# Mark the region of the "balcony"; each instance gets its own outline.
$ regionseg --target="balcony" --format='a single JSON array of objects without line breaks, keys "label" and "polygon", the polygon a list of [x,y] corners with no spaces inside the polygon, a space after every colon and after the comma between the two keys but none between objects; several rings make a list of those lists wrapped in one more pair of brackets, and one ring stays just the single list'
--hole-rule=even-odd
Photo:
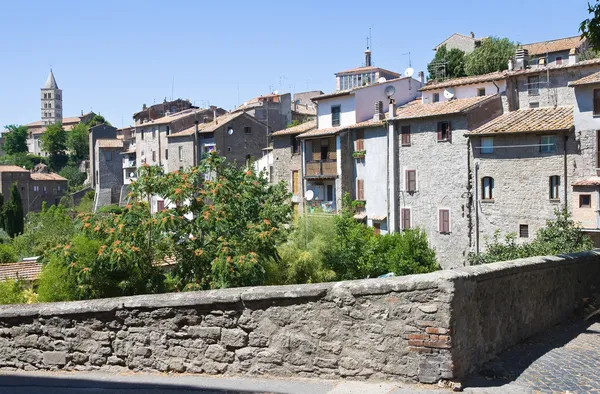
[{"label": "balcony", "polygon": [[306,177],[337,177],[337,160],[314,160],[306,163]]},{"label": "balcony", "polygon": [[136,161],[134,160],[129,160],[125,159],[123,162],[123,168],[136,168]]}]

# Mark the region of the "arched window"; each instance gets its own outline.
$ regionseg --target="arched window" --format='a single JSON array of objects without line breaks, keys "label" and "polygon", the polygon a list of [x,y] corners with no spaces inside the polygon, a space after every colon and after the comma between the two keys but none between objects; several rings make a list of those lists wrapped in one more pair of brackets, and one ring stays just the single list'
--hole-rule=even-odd
[{"label": "arched window", "polygon": [[494,181],[492,177],[483,177],[481,182],[482,192],[482,199],[485,200],[492,200],[493,198]]},{"label": "arched window", "polygon": [[48,93],[48,99],[51,99],[52,95],[51,97],[51,93]]},{"label": "arched window", "polygon": [[48,103],[48,108],[52,108],[52,103]]}]

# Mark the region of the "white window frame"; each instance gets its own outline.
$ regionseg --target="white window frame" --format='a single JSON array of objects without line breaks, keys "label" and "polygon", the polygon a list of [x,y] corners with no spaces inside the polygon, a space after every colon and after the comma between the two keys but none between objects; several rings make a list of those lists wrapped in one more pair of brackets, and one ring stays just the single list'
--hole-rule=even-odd
[{"label": "white window frame", "polygon": [[[448,207],[439,207],[438,210],[437,218],[438,224],[438,233],[443,234],[448,234],[452,233],[452,210]],[[448,219],[449,224],[449,228],[447,233],[443,233],[441,232],[440,223],[440,218],[441,210],[447,210],[449,214],[449,221]]]},{"label": "white window frame", "polygon": [[[482,137],[481,140],[481,146],[480,153],[483,154],[493,154],[494,152],[494,138],[492,137]],[[484,141],[488,141],[491,142],[491,145],[487,146],[484,143]]]},{"label": "white window frame", "polygon": [[39,192],[39,187],[38,185],[34,185],[33,187],[33,191],[35,192]]}]

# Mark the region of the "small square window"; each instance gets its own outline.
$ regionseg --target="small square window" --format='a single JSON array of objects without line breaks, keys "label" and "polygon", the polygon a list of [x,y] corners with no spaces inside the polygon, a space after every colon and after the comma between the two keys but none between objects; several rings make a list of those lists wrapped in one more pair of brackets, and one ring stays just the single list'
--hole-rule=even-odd
[{"label": "small square window", "polygon": [[557,56],[555,59],[556,65],[560,65],[562,64],[562,60],[563,60],[562,56]]},{"label": "small square window", "polygon": [[530,102],[529,104],[529,108],[539,108],[540,105],[539,102]]},{"label": "small square window", "polygon": [[493,137],[483,137],[481,140],[481,153],[484,154],[492,154],[494,150],[494,141]]},{"label": "small square window", "polygon": [[110,151],[105,151],[105,160],[107,161],[111,161],[112,159],[112,152]]},{"label": "small square window", "polygon": [[556,136],[554,135],[548,135],[546,136],[541,136],[540,143],[540,152],[545,153],[552,153],[556,152]]},{"label": "small square window", "polygon": [[580,194],[579,197],[579,207],[582,208],[591,208],[591,195],[589,194]]},{"label": "small square window", "polygon": [[528,225],[526,224],[520,224],[519,227],[519,234],[520,238],[528,238],[529,236],[529,232]]},{"label": "small square window", "polygon": [[432,102],[435,103],[440,101],[440,97],[439,93],[433,93],[433,95]]},{"label": "small square window", "polygon": [[451,127],[450,122],[438,122],[437,127],[437,140],[440,141],[450,141],[451,133]]},{"label": "small square window", "polygon": [[478,96],[485,96],[486,94],[485,88],[478,88],[477,93]]},{"label": "small square window", "polygon": [[245,134],[251,134],[252,130],[253,129],[249,126],[245,126],[244,129]]}]

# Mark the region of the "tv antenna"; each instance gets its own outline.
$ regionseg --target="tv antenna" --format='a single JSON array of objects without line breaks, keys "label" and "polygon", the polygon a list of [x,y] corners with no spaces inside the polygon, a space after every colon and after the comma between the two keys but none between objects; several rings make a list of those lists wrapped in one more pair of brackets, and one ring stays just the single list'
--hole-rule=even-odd
[{"label": "tv antenna", "polygon": [[412,66],[411,61],[411,53],[410,51],[406,53],[403,53],[402,56],[404,56],[408,55],[409,63],[409,68],[413,67]]}]

